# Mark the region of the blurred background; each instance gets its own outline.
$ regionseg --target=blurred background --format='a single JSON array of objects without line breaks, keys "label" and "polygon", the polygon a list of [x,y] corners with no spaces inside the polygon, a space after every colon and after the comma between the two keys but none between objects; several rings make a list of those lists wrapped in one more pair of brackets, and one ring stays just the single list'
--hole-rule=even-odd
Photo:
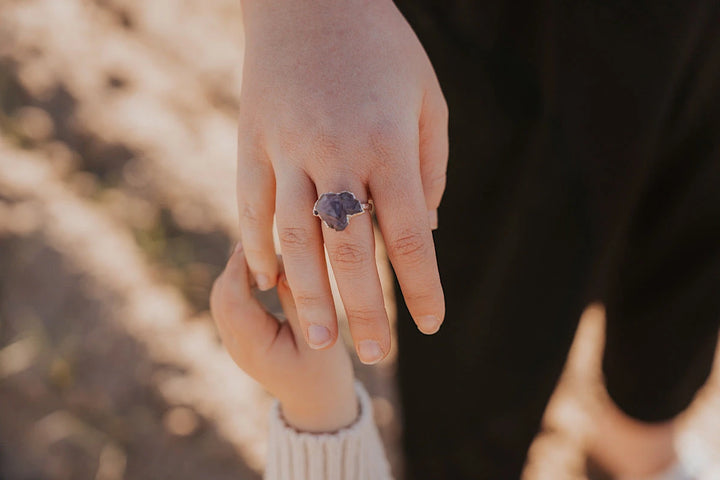
[{"label": "blurred background", "polygon": [[[272,400],[233,364],[216,335],[208,311],[208,294],[236,236],[235,177],[235,131],[243,49],[242,20],[238,0],[93,0],[1,0],[0,5],[0,479],[260,479],[266,445],[266,413]],[[597,361],[602,347],[603,318],[599,308],[586,311],[567,369],[546,414],[545,427],[530,451],[526,479],[586,478],[582,439],[592,424],[592,406],[603,395]],[[720,455],[720,376],[717,370],[681,423],[692,461],[709,467]],[[403,478],[393,353],[380,367],[355,366],[371,393],[377,420],[397,478]],[[387,280],[389,272],[380,251],[378,259]]]}]

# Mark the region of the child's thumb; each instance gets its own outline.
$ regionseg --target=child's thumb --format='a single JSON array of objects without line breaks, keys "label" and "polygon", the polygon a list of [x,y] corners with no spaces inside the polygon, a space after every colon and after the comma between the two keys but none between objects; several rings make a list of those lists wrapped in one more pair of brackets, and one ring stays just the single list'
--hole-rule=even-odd
[{"label": "child's thumb", "polygon": [[266,351],[276,338],[278,329],[277,320],[267,312],[252,294],[250,278],[242,248],[239,244],[228,261],[225,269],[214,285],[211,295],[211,311],[221,335],[228,334],[232,336],[232,343],[238,351],[233,353],[245,356]]}]

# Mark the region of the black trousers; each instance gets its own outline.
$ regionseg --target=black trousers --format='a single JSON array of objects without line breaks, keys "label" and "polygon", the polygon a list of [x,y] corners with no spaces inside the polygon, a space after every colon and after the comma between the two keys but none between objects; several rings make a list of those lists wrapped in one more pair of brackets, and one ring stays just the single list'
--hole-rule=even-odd
[{"label": "black trousers", "polygon": [[408,479],[519,479],[527,451],[563,365],[581,313],[589,302],[601,301],[607,309],[607,344],[603,365],[609,394],[626,413],[645,421],[667,420],[685,408],[710,372],[720,321],[720,8],[717,1],[487,1],[405,0],[396,2],[415,29],[433,61],[450,108],[450,156],[447,191],[439,212],[440,227],[434,236],[447,303],[446,322],[438,334],[427,338],[417,331],[404,308],[399,308],[399,378],[403,410]]}]

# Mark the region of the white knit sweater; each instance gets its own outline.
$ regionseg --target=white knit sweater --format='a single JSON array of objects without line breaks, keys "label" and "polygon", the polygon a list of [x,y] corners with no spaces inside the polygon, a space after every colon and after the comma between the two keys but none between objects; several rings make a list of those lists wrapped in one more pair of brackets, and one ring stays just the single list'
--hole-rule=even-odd
[{"label": "white knit sweater", "polygon": [[358,418],[352,425],[335,433],[316,434],[299,432],[287,424],[283,418],[278,401],[273,405],[270,417],[270,435],[265,480],[388,480],[392,478],[379,435],[374,422],[371,401],[363,386],[358,382],[355,386],[359,401],[360,411]]}]

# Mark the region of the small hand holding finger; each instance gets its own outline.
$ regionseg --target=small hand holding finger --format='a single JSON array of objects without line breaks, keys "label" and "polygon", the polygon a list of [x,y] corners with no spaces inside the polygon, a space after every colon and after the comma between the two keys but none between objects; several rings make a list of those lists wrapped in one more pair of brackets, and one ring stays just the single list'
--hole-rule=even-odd
[{"label": "small hand holding finger", "polygon": [[342,342],[322,351],[313,350],[307,346],[301,334],[293,297],[284,275],[280,275],[277,289],[287,322],[278,319],[269,314],[252,294],[250,275],[242,248],[238,248],[231,256],[225,270],[215,283],[211,296],[211,307],[213,316],[224,344],[236,364],[280,400],[285,418],[292,425],[301,430],[310,431],[332,431],[350,425],[357,415],[357,402],[353,385],[352,364]]}]

